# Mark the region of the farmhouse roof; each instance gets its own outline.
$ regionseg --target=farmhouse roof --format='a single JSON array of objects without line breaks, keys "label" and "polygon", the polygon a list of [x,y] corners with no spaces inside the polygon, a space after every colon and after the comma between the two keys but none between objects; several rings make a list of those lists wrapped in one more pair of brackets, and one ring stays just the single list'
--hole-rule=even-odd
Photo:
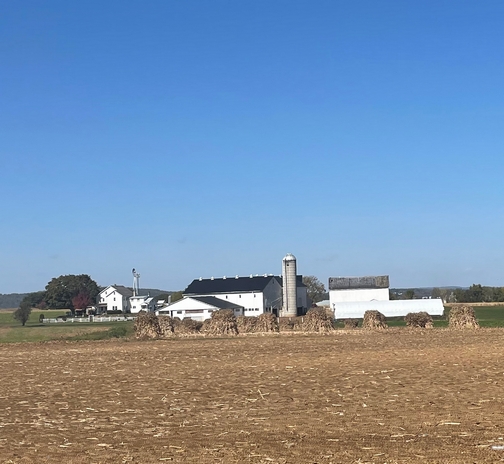
[{"label": "farmhouse roof", "polygon": [[120,294],[125,297],[129,297],[133,296],[133,294],[132,290],[124,286],[118,285],[114,285],[110,286],[112,287]]}]

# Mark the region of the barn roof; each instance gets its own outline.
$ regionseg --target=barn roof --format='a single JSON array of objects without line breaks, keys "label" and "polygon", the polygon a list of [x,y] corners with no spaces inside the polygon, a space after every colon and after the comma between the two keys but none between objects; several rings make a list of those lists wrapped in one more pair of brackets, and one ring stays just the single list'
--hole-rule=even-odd
[{"label": "barn roof", "polygon": [[196,279],[187,287],[183,293],[185,295],[196,294],[219,293],[247,292],[262,291],[275,276],[253,276],[251,277],[239,277],[207,279]]},{"label": "barn roof", "polygon": [[[282,287],[282,277],[271,275],[262,276],[240,277],[205,279],[195,279],[183,292],[184,295],[198,295],[218,293],[258,292],[262,292],[272,279],[276,280]],[[297,275],[297,287],[304,286],[302,282],[302,275]]]}]

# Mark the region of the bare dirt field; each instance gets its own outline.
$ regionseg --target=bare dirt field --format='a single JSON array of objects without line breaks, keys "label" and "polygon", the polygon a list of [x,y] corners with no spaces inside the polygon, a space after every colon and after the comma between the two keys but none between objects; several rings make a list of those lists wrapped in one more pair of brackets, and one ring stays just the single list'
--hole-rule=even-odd
[{"label": "bare dirt field", "polygon": [[305,335],[246,336],[226,339],[180,339],[161,341],[58,342],[0,345],[0,463],[147,463],[162,462],[233,463],[393,463],[430,462],[445,463],[500,462],[504,456],[504,412],[504,328],[461,332],[439,329],[420,331],[389,329],[382,332],[340,331],[327,336]]}]

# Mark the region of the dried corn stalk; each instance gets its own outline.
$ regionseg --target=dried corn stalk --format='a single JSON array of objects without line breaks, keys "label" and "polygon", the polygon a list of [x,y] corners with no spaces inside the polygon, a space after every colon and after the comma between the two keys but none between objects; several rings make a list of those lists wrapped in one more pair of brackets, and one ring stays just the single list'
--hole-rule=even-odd
[{"label": "dried corn stalk", "polygon": [[449,328],[456,329],[476,329],[480,327],[476,319],[474,310],[471,306],[463,305],[457,305],[452,307],[449,313],[448,318],[449,324]]},{"label": "dried corn stalk", "polygon": [[362,325],[362,328],[370,330],[377,329],[386,329],[388,326],[386,322],[386,319],[384,315],[378,311],[374,310],[370,310],[365,312]]}]

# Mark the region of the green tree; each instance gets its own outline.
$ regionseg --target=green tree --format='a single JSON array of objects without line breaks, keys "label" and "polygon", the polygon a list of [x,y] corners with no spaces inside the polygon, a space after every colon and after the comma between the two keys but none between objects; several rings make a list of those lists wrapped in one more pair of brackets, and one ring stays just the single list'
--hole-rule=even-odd
[{"label": "green tree", "polygon": [[405,299],[410,299],[408,300],[414,299],[415,295],[415,293],[413,289],[408,289],[405,293]]},{"label": "green tree", "polygon": [[497,302],[503,302],[504,300],[504,287],[494,287],[492,288],[493,292],[492,297],[492,301]]},{"label": "green tree", "polygon": [[463,302],[467,302],[467,300],[466,291],[462,289],[458,288],[456,289],[455,289],[453,293],[455,302],[459,303]]},{"label": "green tree", "polygon": [[183,296],[182,291],[178,291],[174,292],[170,292],[162,293],[156,296],[156,300],[163,300],[167,303],[170,298],[171,303],[172,303],[179,300],[183,298]]},{"label": "green tree", "polygon": [[445,288],[433,288],[431,296],[433,297],[431,298],[441,298],[444,302],[448,302],[450,301],[450,297],[453,293],[452,290]]},{"label": "green tree", "polygon": [[45,296],[46,292],[44,291],[40,291],[36,292],[33,292],[28,294],[23,298],[22,303],[25,302],[30,304],[32,308],[35,307],[43,307],[45,303]]},{"label": "green tree", "polygon": [[19,308],[13,313],[13,318],[18,321],[22,323],[22,326],[26,326],[25,325],[29,318],[31,313],[32,309],[31,305],[27,302],[23,300],[20,304]]},{"label": "green tree", "polygon": [[484,291],[481,285],[482,284],[474,284],[469,287],[469,289],[465,292],[465,296],[466,302],[483,302],[484,300]]},{"label": "green tree", "polygon": [[431,294],[431,297],[435,299],[438,298],[442,298],[442,293],[440,288],[434,287]]},{"label": "green tree", "polygon": [[317,277],[310,275],[306,276],[303,276],[303,282],[307,288],[307,294],[310,299],[315,303],[323,300],[326,294],[326,290],[324,285]]},{"label": "green tree", "polygon": [[182,291],[177,291],[172,293],[171,294],[171,298],[170,300],[172,304],[174,302],[180,300],[183,298],[183,294]]},{"label": "green tree", "polygon": [[83,274],[81,275],[63,275],[53,279],[47,284],[46,289],[45,300],[49,308],[60,309],[69,309],[73,312],[75,308],[72,300],[80,294],[82,298],[86,297],[91,301],[95,301],[99,292],[99,288],[96,282],[88,275]]}]

